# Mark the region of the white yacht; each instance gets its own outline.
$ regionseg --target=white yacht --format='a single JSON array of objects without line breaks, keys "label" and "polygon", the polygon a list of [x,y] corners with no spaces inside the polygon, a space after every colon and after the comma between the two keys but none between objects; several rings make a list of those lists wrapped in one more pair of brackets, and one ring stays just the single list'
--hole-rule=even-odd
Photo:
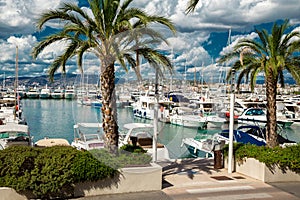
[{"label": "white yacht", "polygon": [[35,87],[30,89],[29,90],[26,94],[26,97],[29,98],[39,98],[40,93],[39,89],[38,89]]},{"label": "white yacht", "polygon": [[58,89],[54,89],[51,93],[51,98],[56,99],[63,99],[64,97],[64,90],[60,88],[56,88]]},{"label": "white yacht", "polygon": [[47,99],[51,97],[51,89],[46,86],[46,87],[41,89],[39,97],[42,99]]},{"label": "white yacht", "polygon": [[119,133],[119,147],[121,147],[124,145],[129,144],[141,146],[144,150],[146,150],[148,154],[152,156],[156,156],[156,161],[170,161],[169,152],[167,148],[164,144],[158,143],[156,145],[156,155],[153,146],[153,138],[154,128],[153,124],[141,123],[129,123],[124,125],[123,133]]},{"label": "white yacht", "polygon": [[[238,118],[238,122],[240,123],[256,125],[262,126],[262,127],[266,125],[267,123],[267,119],[265,110],[261,108],[247,108]],[[277,120],[277,124],[285,128],[290,127],[293,123],[294,122],[290,120],[278,119]]]},{"label": "white yacht", "polygon": [[[146,93],[145,95],[139,96],[137,101],[131,104],[133,108],[133,113],[135,117],[136,117],[154,120],[154,109],[157,101],[156,100],[156,96],[155,98],[154,93]],[[163,121],[169,121],[170,113],[170,107],[173,103],[173,102],[167,99],[161,99],[160,97],[158,104],[159,104],[158,113],[158,120]]]},{"label": "white yacht", "polygon": [[72,87],[67,87],[65,90],[65,99],[75,99],[76,97],[76,90]]},{"label": "white yacht", "polygon": [[70,146],[72,146],[79,150],[85,150],[100,149],[104,148],[104,144],[105,144],[103,139],[102,124],[98,123],[78,123],[74,125],[74,139]]},{"label": "white yacht", "polygon": [[194,128],[203,129],[207,127],[207,121],[204,116],[199,113],[194,111],[194,109],[186,107],[175,107],[174,109],[173,107],[170,117],[170,123],[176,125],[192,128]]},{"label": "white yacht", "polygon": [[10,124],[2,125],[0,127],[0,139],[2,144],[0,145],[4,148],[6,148],[10,146],[22,145],[25,146],[32,146],[32,139],[30,135],[29,128],[27,125],[12,123],[8,123]]}]

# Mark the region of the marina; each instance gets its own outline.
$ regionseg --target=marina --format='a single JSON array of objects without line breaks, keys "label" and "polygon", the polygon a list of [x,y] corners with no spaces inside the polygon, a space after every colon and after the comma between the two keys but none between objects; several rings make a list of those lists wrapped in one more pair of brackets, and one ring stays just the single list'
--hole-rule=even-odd
[{"label": "marina", "polygon": [[[74,138],[74,131],[73,133],[74,124],[81,122],[97,123],[101,122],[101,110],[99,107],[95,107],[78,104],[76,100],[60,99],[22,99],[23,110],[23,114],[30,129],[30,132],[35,142],[46,137],[51,138],[62,138],[67,140],[71,144]],[[158,122],[158,128],[159,132],[158,137],[158,142],[163,144],[168,148],[169,152],[170,158],[178,158],[189,157],[191,156],[187,148],[182,143],[182,139],[187,138],[205,139],[211,137],[216,133],[220,132],[224,128],[226,128],[226,123],[223,127],[217,128],[198,129],[185,127],[162,122]],[[118,116],[119,132],[123,131],[122,128],[126,123],[139,122],[153,124],[153,120],[145,119],[134,117],[133,111],[132,107],[118,108]],[[300,136],[299,125],[294,124],[289,128],[285,128],[283,133],[289,139],[300,143]]]}]

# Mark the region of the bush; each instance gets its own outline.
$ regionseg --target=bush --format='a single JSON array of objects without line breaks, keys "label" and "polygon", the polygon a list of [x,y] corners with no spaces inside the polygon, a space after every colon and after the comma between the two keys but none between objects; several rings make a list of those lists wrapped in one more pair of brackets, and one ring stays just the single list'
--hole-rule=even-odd
[{"label": "bush", "polygon": [[[271,148],[264,146],[259,146],[248,144],[241,144],[239,143],[234,145],[234,155],[237,161],[242,162],[246,157],[250,158],[254,158],[265,164],[271,171],[275,167],[273,166],[277,166],[284,172],[288,169],[297,173],[300,174],[300,144],[296,145],[294,145],[283,148],[279,146],[277,147]],[[225,146],[224,151],[224,155],[228,155],[228,146]]]},{"label": "bush", "polygon": [[143,152],[147,152],[140,147],[130,145],[126,145],[120,148],[118,152],[118,156],[110,153],[105,149],[98,150],[94,150],[90,151],[93,156],[97,159],[109,166],[115,169],[132,166],[140,166],[149,165],[149,164],[152,160],[151,156]]},{"label": "bush", "polygon": [[145,150],[140,146],[128,144],[125,145],[123,145],[123,146],[119,148],[122,150],[127,151],[133,153],[146,153],[147,151]]},{"label": "bush", "polygon": [[73,195],[74,185],[76,183],[84,181],[94,181],[103,179],[108,177],[112,177],[117,174],[118,171],[105,165],[95,158],[88,152],[79,151],[71,147],[58,146],[45,148],[35,148],[24,146],[13,146],[0,151],[0,186],[10,187],[19,192],[31,191],[36,197],[41,198],[64,197]]}]

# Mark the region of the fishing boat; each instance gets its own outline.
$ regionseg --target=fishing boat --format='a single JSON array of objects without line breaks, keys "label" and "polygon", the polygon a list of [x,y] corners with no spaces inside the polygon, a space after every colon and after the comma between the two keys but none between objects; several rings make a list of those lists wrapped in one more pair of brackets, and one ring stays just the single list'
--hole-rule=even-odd
[{"label": "fishing boat", "polygon": [[104,148],[104,143],[102,131],[102,124],[98,123],[78,123],[74,125],[74,139],[72,143],[71,142],[71,146],[79,150],[85,150],[100,149]]},{"label": "fishing boat", "polygon": [[[152,156],[154,152],[153,145],[153,139],[154,127],[152,124],[142,123],[128,123],[123,125],[123,130],[119,135],[119,147],[121,147],[124,145],[129,144],[141,146],[144,150],[146,150],[148,154]],[[163,144],[159,143],[156,144],[157,150],[156,148],[157,156],[157,161],[168,161],[170,160],[168,148]]]}]

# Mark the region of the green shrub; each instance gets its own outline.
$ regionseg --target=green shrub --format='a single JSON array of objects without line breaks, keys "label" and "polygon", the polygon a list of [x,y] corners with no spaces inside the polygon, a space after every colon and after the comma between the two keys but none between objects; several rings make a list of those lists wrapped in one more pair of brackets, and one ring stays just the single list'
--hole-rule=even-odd
[{"label": "green shrub", "polygon": [[140,146],[128,144],[125,144],[127,145],[123,145],[123,146],[119,148],[122,150],[133,153],[146,153],[147,151],[145,150]]},{"label": "green shrub", "polygon": [[13,188],[18,191],[26,190],[31,180],[31,172],[35,167],[35,159],[38,155],[40,151],[29,147],[21,146],[15,146],[10,148],[0,151],[0,186],[8,186]]},{"label": "green shrub", "polygon": [[[126,147],[121,147],[118,152],[118,156],[110,153],[105,149],[98,150],[94,150],[90,151],[93,156],[97,159],[102,161],[103,162],[107,165],[115,169],[118,169],[123,167],[134,166],[148,165],[152,160],[151,156],[143,152],[146,152],[141,148],[136,146],[134,147],[129,146],[131,145],[126,145]],[[122,149],[131,149],[128,151],[126,151]]]},{"label": "green shrub", "polygon": [[[265,164],[272,171],[276,165],[284,172],[288,169],[297,173],[300,174],[300,144],[290,146],[283,148],[279,146],[271,148],[264,146],[259,146],[248,144],[234,144],[234,156],[238,162],[242,162],[246,157],[250,158],[254,158]],[[224,149],[224,156],[228,155],[228,144]]]},{"label": "green shrub", "polygon": [[56,146],[42,149],[23,146],[13,146],[0,151],[0,186],[10,187],[19,192],[30,191],[38,198],[42,198],[63,197],[72,196],[74,188],[74,184],[83,181],[94,181],[103,179],[108,177],[112,177],[117,174],[116,170],[106,166],[98,160],[93,157],[89,152],[85,152],[79,151],[71,147]]},{"label": "green shrub", "polygon": [[72,169],[72,170],[74,174],[75,182],[83,182],[87,180],[92,181],[96,181],[100,179],[111,178],[115,176],[117,172],[116,168],[108,167],[108,165],[105,165],[103,161],[101,160],[96,159],[90,152],[86,151],[81,151],[76,157],[73,162]]}]

